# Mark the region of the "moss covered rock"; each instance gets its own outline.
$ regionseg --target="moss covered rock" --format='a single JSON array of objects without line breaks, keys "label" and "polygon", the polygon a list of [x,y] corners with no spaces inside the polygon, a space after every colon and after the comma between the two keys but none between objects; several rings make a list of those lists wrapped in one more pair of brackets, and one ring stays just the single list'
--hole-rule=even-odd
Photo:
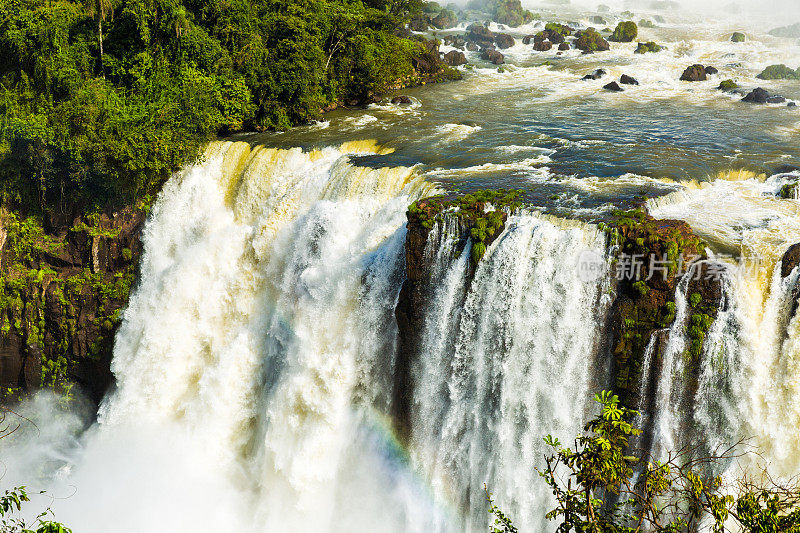
[{"label": "moss covered rock", "polygon": [[741,43],[746,41],[746,37],[744,33],[738,32],[734,32],[731,37],[731,42],[737,43]]},{"label": "moss covered rock", "polygon": [[707,80],[707,75],[704,65],[696,64],[686,68],[680,78],[681,81],[687,81],[692,82],[703,81]]},{"label": "moss covered rock", "polygon": [[795,80],[800,79],[800,68],[794,70],[784,64],[770,65],[756,77],[763,80],[775,80],[784,79]]},{"label": "moss covered rock", "polygon": [[734,81],[729,79],[727,80],[723,80],[717,88],[719,90],[726,92],[731,92],[741,87]]},{"label": "moss covered rock", "polygon": [[610,50],[610,44],[593,28],[589,28],[582,31],[576,32],[575,37],[576,35],[575,47],[587,53]]},{"label": "moss covered rock", "polygon": [[625,21],[619,23],[610,37],[609,40],[613,42],[632,42],[638,35],[638,28],[635,22],[631,21]]},{"label": "moss covered rock", "polygon": [[639,42],[637,47],[634,53],[639,54],[652,53],[656,53],[662,51],[663,47],[654,42],[650,41],[651,42]]}]

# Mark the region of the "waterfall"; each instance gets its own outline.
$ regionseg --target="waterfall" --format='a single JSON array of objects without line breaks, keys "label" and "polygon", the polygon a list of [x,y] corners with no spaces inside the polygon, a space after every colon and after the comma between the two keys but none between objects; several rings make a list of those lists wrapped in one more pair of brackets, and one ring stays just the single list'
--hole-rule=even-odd
[{"label": "waterfall", "polygon": [[[653,444],[664,451],[689,444],[697,445],[706,453],[725,448],[743,439],[758,449],[773,475],[795,475],[800,467],[800,453],[794,436],[800,423],[800,404],[798,400],[800,368],[800,332],[797,315],[792,314],[799,274],[797,269],[782,279],[780,259],[789,246],[800,241],[800,203],[791,199],[781,199],[774,196],[786,182],[786,176],[780,175],[766,179],[750,176],[734,176],[688,187],[684,190],[648,202],[649,211],[657,218],[675,218],[687,221],[695,232],[704,238],[726,266],[721,278],[723,298],[716,320],[706,336],[697,366],[699,373],[696,393],[681,408],[660,396],[655,403],[658,435]],[[661,390],[681,390],[685,367],[679,361],[661,375]],[[687,344],[686,330],[670,330],[670,343]],[[673,355],[668,347],[666,357]]]},{"label": "waterfall", "polygon": [[[490,247],[477,269],[465,295],[462,288],[468,269],[468,253],[447,253],[445,263],[437,255],[433,276],[435,304],[427,308],[419,360],[415,373],[415,396],[412,426],[412,457],[439,494],[451,498],[465,519],[458,531],[486,531],[487,524],[484,482],[522,532],[546,530],[544,515],[553,505],[534,468],[542,465],[543,437],[550,433],[568,441],[580,432],[592,392],[593,355],[600,325],[601,283],[581,281],[577,267],[582,251],[591,250],[604,255],[604,237],[596,228],[549,219],[531,213],[510,217],[506,230]],[[450,233],[445,226],[435,228],[437,240]]]}]

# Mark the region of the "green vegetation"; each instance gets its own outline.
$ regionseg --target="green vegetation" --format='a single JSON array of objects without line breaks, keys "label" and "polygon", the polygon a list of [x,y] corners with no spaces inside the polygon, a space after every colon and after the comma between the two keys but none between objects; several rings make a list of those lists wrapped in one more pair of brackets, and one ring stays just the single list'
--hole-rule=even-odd
[{"label": "green vegetation", "polygon": [[[550,434],[543,439],[553,452],[545,458],[546,467],[538,472],[555,496],[558,505],[545,516],[558,523],[558,532],[627,533],[646,531],[657,533],[674,533],[707,529],[716,533],[737,530],[746,533],[800,533],[800,489],[793,480],[787,485],[780,485],[768,475],[741,478],[723,485],[721,478],[707,474],[742,455],[736,445],[711,456],[697,452],[691,447],[670,453],[664,461],[634,455],[629,440],[642,432],[630,423],[638,413],[621,405],[618,397],[608,390],[595,396],[595,401],[601,405],[601,412],[585,426],[584,433],[576,437],[572,446],[565,446]],[[493,533],[509,533],[517,531],[511,519],[496,506],[487,491],[489,510],[496,524],[489,529]]]},{"label": "green vegetation", "polygon": [[745,42],[746,38],[745,34],[740,32],[734,32],[731,37],[731,41],[735,43],[738,43]]},{"label": "green vegetation", "polygon": [[491,15],[492,19],[499,23],[514,27],[530,22],[536,18],[531,12],[523,8],[520,0],[472,0],[467,3],[467,8],[473,10],[486,11]]},{"label": "green vegetation", "polygon": [[81,206],[126,202],[150,192],[172,171],[194,157],[213,135],[244,129],[284,129],[319,116],[321,109],[347,98],[363,98],[401,86],[410,85],[445,69],[422,43],[398,37],[394,31],[423,6],[420,0],[98,0],[91,2],[63,0],[7,0],[0,4],[0,133],[0,200],[3,204],[41,210],[67,202]]},{"label": "green vegetation", "polygon": [[718,87],[718,91],[719,90],[726,92],[730,92],[735,90],[739,88],[739,85],[734,81],[729,79],[727,80],[723,80]]},{"label": "green vegetation", "polygon": [[779,192],[779,197],[786,199],[798,199],[798,192],[800,192],[799,185],[796,181],[795,183],[790,183],[784,184],[781,188]]},{"label": "green vegetation", "polygon": [[800,79],[800,68],[794,70],[782,64],[768,66],[756,77],[765,80],[771,80],[784,79],[795,80]]},{"label": "green vegetation", "polygon": [[487,247],[502,231],[505,225],[506,211],[512,211],[520,206],[519,198],[522,191],[508,191],[501,189],[497,190],[480,190],[453,200],[446,200],[440,197],[426,198],[410,205],[408,211],[408,218],[416,217],[424,229],[430,230],[437,221],[441,221],[445,215],[458,217],[469,230],[469,234],[472,240],[471,255],[473,266],[477,265],[484,255]]},{"label": "green vegetation", "polygon": [[654,42],[650,41],[651,42],[639,42],[637,47],[634,53],[639,54],[652,53],[656,53],[662,51],[663,47]]},{"label": "green vegetation", "polygon": [[632,42],[638,35],[638,28],[635,22],[631,21],[625,21],[619,23],[610,37],[609,40],[613,42]]}]

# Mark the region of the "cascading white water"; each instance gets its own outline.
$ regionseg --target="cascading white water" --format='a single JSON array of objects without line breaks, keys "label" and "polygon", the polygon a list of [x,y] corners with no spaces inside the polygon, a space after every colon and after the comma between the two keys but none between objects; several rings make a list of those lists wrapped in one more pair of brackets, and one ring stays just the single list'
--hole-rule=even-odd
[{"label": "cascading white water", "polygon": [[[446,254],[447,262],[436,257],[433,279],[435,304],[428,310],[415,375],[415,397],[412,424],[412,458],[439,494],[451,499],[464,518],[458,531],[485,531],[487,523],[484,482],[522,532],[546,530],[544,517],[552,503],[535,470],[546,450],[542,438],[549,433],[567,440],[579,433],[591,394],[594,349],[602,313],[601,282],[582,282],[577,271],[581,252],[592,249],[602,258],[605,237],[596,228],[545,218],[533,213],[510,217],[506,230],[487,251],[465,295],[460,287],[469,267],[469,250],[458,256],[458,250]],[[446,227],[437,227],[437,239],[449,234]]]},{"label": "cascading white water", "polygon": [[116,340],[113,367],[119,385],[101,406],[98,423],[80,440],[81,448],[59,456],[60,478],[50,488],[59,494],[74,486],[73,496],[54,505],[59,517],[79,531],[276,531],[483,531],[489,521],[483,491],[484,482],[522,528],[540,531],[550,503],[534,469],[545,450],[541,438],[549,432],[568,440],[580,430],[590,396],[599,314],[609,302],[602,280],[581,281],[578,262],[587,249],[603,257],[605,236],[594,227],[525,213],[512,217],[471,278],[470,253],[459,249],[457,221],[450,219],[432,229],[425,255],[431,267],[431,299],[423,310],[424,334],[416,359],[411,435],[407,451],[393,438],[389,419],[398,334],[394,314],[404,273],[405,209],[410,202],[435,190],[405,168],[373,169],[353,166],[346,153],[380,150],[369,143],[313,152],[253,148],[243,143],[213,143],[202,162],[176,175],[163,189],[145,230],[140,282],[132,296]]},{"label": "cascading white water", "polygon": [[[794,436],[800,420],[800,404],[797,400],[800,332],[797,328],[797,316],[791,317],[793,292],[798,282],[798,269],[785,279],[781,278],[780,258],[789,246],[800,241],[800,204],[796,200],[775,198],[775,194],[791,176],[783,175],[765,179],[747,173],[733,173],[708,183],[696,184],[686,189],[649,202],[649,210],[655,217],[684,219],[722,256],[719,260],[728,263],[721,278],[723,302],[716,320],[706,336],[698,366],[700,372],[697,390],[690,403],[691,412],[678,413],[676,405],[662,400],[654,402],[658,411],[656,418],[667,422],[656,424],[658,432],[655,447],[662,450],[676,449],[687,444],[700,445],[707,452],[724,449],[743,438],[756,447],[769,464],[770,472],[779,475],[794,475],[800,468],[800,452]],[[661,375],[664,387],[682,391],[683,366],[679,365]],[[685,331],[670,331],[676,343],[686,343]],[[690,430],[682,436],[677,433],[681,422]]]}]

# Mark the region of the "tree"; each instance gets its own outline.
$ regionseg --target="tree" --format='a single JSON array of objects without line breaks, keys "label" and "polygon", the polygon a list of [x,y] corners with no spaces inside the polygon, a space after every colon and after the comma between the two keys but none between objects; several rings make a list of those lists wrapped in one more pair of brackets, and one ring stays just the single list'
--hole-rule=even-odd
[{"label": "tree", "polygon": [[98,26],[98,34],[101,69],[101,75],[105,79],[105,69],[103,55],[104,55],[103,42],[103,24],[109,16],[113,17],[114,5],[114,0],[85,0],[86,9],[89,16],[96,19]]},{"label": "tree", "polygon": [[[586,424],[584,433],[576,438],[573,447],[562,446],[558,439],[548,435],[544,439],[554,454],[545,457],[546,467],[538,472],[550,487],[558,505],[545,516],[559,522],[556,532],[605,533],[674,533],[707,530],[717,533],[740,531],[748,533],[800,533],[800,488],[795,480],[779,481],[772,478],[763,469],[757,479],[746,475],[726,484],[712,474],[722,464],[745,455],[743,441],[712,455],[701,455],[698,448],[688,447],[672,453],[663,461],[630,455],[629,438],[641,432],[629,422],[637,413],[620,405],[618,397],[607,390],[594,397],[602,407],[600,415]],[[512,521],[496,506],[487,491],[490,513],[495,519],[490,533],[516,533]]]}]

